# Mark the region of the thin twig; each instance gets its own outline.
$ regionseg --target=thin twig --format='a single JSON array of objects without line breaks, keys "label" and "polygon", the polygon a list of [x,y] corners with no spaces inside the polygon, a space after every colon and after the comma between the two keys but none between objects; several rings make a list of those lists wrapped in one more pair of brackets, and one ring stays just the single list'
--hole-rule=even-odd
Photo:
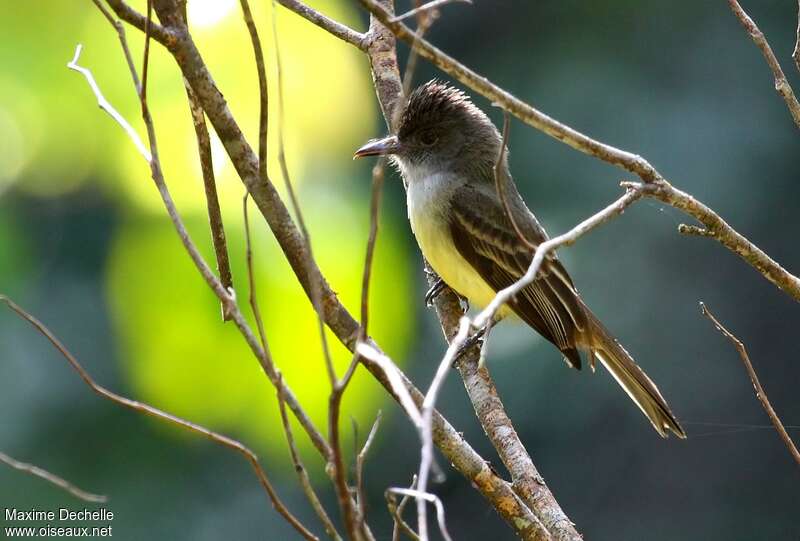
[{"label": "thin twig", "polygon": [[[266,351],[268,351],[266,336],[260,310],[257,299],[255,276],[253,265],[253,255],[248,210],[248,202],[249,194],[246,193],[243,199],[243,218],[245,234],[246,252],[246,261],[248,274],[249,290],[249,302],[260,338],[262,347]],[[280,390],[282,387],[278,386],[280,397],[282,397]]]},{"label": "thin twig", "polygon": [[738,352],[753,386],[757,397],[786,446],[795,462],[800,466],[800,452],[795,444],[792,440],[771,404],[766,393],[761,385],[745,347],[741,341],[723,326],[702,301],[700,304],[702,314],[708,318],[715,326],[717,330],[731,342]]},{"label": "thin twig", "polygon": [[798,14],[797,16],[798,20],[796,33],[795,46],[792,55],[796,67],[799,73],[800,71],[800,0],[798,0]]},{"label": "thin twig", "polygon": [[[410,498],[408,494],[404,495],[398,505],[394,495],[389,489],[385,494],[389,511],[392,516],[394,522],[392,536],[392,541],[399,541],[401,530],[414,541],[418,541],[419,537],[405,521],[402,517],[403,512]],[[417,481],[416,475],[414,475],[411,484],[410,489],[415,489]]]},{"label": "thin twig", "polygon": [[315,512],[322,522],[327,534],[336,541],[343,541],[339,534],[316,493],[311,482],[307,471],[300,457],[287,413],[283,394],[279,387],[277,393],[282,424],[289,448],[292,461],[295,471],[298,476],[302,489]]},{"label": "thin twig", "polygon": [[357,455],[355,475],[356,479],[357,501],[359,512],[359,520],[362,524],[365,520],[366,514],[366,494],[363,481],[363,472],[367,454],[371,447],[380,424],[381,418],[381,411],[379,410],[375,420],[365,442],[360,451]]},{"label": "thin twig", "polygon": [[[768,65],[774,76],[775,88],[785,102],[794,121],[797,127],[800,128],[800,105],[771,47],[765,37],[763,33],[756,24],[743,9],[737,0],[727,0],[730,8],[752,40],[761,51]],[[798,33],[800,34],[800,25]]]},{"label": "thin twig", "polygon": [[[197,98],[187,80],[183,79],[196,136],[206,199],[206,203],[213,246],[221,284],[228,290],[233,289],[233,279],[229,260],[226,237],[217,191],[213,163],[210,138],[202,108],[199,104]],[[223,304],[222,313],[224,321],[230,321],[230,314],[226,313]]]},{"label": "thin twig", "polygon": [[336,37],[365,51],[367,47],[367,35],[356,31],[330,18],[301,2],[296,0],[276,0],[279,4],[306,19],[316,26],[325,30]]},{"label": "thin twig", "polygon": [[[198,146],[198,153],[200,161],[213,248],[221,283],[228,290],[233,290],[233,279],[229,260],[226,237],[217,191],[210,138],[204,113],[196,95],[186,78],[182,78],[187,96]],[[151,4],[148,3],[148,22],[146,26],[146,32],[150,32],[152,26],[151,15]],[[225,309],[225,304],[221,303],[221,309],[223,321],[230,321],[230,316]],[[182,7],[182,15],[185,22],[187,18],[185,2]],[[135,69],[131,64],[130,71],[135,74]],[[262,345],[267,344],[262,338]]]},{"label": "thin twig", "polygon": [[419,12],[416,32],[414,41],[411,46],[411,50],[408,58],[403,76],[402,85],[402,105],[395,108],[391,124],[391,131],[396,132],[399,127],[400,119],[409,99],[413,82],[415,70],[418,64],[419,54],[417,46],[418,41],[421,40],[436,20],[437,12],[435,11],[429,13]]},{"label": "thin twig", "polygon": [[[453,541],[446,527],[445,512],[444,507],[440,499],[436,496],[418,489],[394,488],[390,488],[389,490],[395,493],[403,495],[408,495],[421,500],[433,503],[436,509],[437,520],[442,537],[447,541]],[[419,536],[423,541],[427,538],[420,532]]]},{"label": "thin twig", "polygon": [[423,15],[446,4],[457,2],[472,4],[472,0],[431,0],[425,4],[410,10],[400,15],[395,16],[390,20],[393,22],[397,22],[411,17]]},{"label": "thin twig", "polygon": [[[259,120],[259,148],[258,152],[259,166],[259,174],[263,180],[267,178],[267,146],[268,124],[268,92],[265,63],[262,46],[255,23],[253,19],[248,0],[240,0],[243,17],[250,37],[255,60],[257,73],[259,82],[259,103],[260,107]],[[281,106],[280,114],[283,115],[283,107]],[[273,24],[275,18],[273,13]],[[280,66],[279,69],[279,76],[280,78]]]},{"label": "thin twig", "polygon": [[105,98],[99,88],[90,70],[82,67],[77,64],[82,50],[82,45],[78,43],[73,58],[67,65],[67,67],[82,74],[85,78],[96,98],[98,102],[98,106],[112,117],[123,129],[134,144],[139,152],[147,162],[151,162],[152,156],[135,130],[122,115],[117,112]]},{"label": "thin twig", "polygon": [[238,441],[208,429],[202,426],[180,418],[144,403],[127,398],[117,394],[96,383],[95,381],[72,354],[46,326],[33,316],[4,295],[0,295],[0,302],[4,303],[23,319],[30,324],[56,348],[78,374],[85,384],[102,397],[126,407],[153,417],[161,419],[207,437],[211,440],[240,453],[249,461],[262,486],[267,493],[274,507],[305,539],[318,541],[317,537],[307,530],[292,514],[281,501],[271,484],[256,455],[246,446]]},{"label": "thin twig", "polygon": [[707,237],[712,238],[734,253],[738,255],[764,277],[795,300],[800,301],[800,278],[790,273],[761,249],[728,224],[723,218],[712,209],[692,196],[664,181],[658,181],[651,183],[627,183],[640,189],[644,196],[659,200],[697,219],[705,228],[708,232]]},{"label": "thin twig", "polygon": [[411,419],[413,423],[418,429],[422,427],[423,423],[421,414],[414,400],[411,396],[403,379],[402,375],[396,365],[392,362],[390,358],[367,343],[359,343],[356,350],[359,355],[377,364],[389,381],[389,386],[403,408]]},{"label": "thin twig", "polygon": [[[144,31],[147,24],[146,17],[135,10],[131,7],[123,0],[106,0],[107,4],[111,7],[118,17],[142,31]],[[177,40],[175,35],[162,26],[151,21],[149,27],[150,35],[160,43],[168,48],[174,45]]]},{"label": "thin twig", "polygon": [[[108,500],[108,496],[95,494],[85,491],[77,487],[73,484],[54,474],[35,465],[19,461],[11,457],[4,453],[0,452],[0,462],[4,463],[12,468],[42,479],[64,490],[75,497],[81,500],[92,503],[106,503]],[[0,299],[11,306],[10,301],[6,298],[0,295]]]},{"label": "thin twig", "polygon": [[459,332],[456,338],[451,344],[439,365],[428,391],[425,395],[421,410],[422,419],[421,436],[422,441],[420,465],[418,476],[417,506],[418,518],[418,529],[419,535],[423,541],[427,541],[428,537],[426,504],[426,500],[430,501],[428,497],[422,496],[427,494],[427,483],[434,457],[433,432],[432,418],[438,393],[444,382],[459,349],[458,344],[463,342],[466,338],[470,327],[468,318],[464,317],[461,321]]}]

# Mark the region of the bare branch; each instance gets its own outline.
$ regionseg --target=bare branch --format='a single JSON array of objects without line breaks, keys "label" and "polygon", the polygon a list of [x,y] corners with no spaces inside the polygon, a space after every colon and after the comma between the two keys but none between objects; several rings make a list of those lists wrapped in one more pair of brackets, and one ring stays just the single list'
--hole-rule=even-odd
[{"label": "bare branch", "polygon": [[420,433],[422,441],[420,466],[417,479],[418,487],[417,496],[418,528],[419,536],[423,541],[427,541],[428,536],[426,502],[428,498],[421,496],[427,494],[427,482],[434,459],[433,428],[433,413],[437,396],[452,365],[459,349],[458,345],[466,340],[470,327],[468,318],[464,317],[461,321],[457,337],[451,344],[440,363],[423,401],[421,410],[422,422]]},{"label": "bare branch", "polygon": [[[108,501],[108,497],[104,495],[100,495],[87,492],[77,487],[73,484],[54,474],[35,465],[19,461],[9,456],[4,453],[0,452],[0,462],[4,463],[12,468],[42,479],[64,490],[75,497],[84,501],[92,503],[104,503]],[[0,300],[7,303],[11,302],[6,298],[0,295]]]},{"label": "bare branch", "polygon": [[277,393],[282,424],[289,448],[292,461],[300,482],[302,489],[315,512],[322,522],[327,534],[336,541],[342,541],[341,537],[327,513],[313,488],[306,469],[301,459],[299,454],[286,410],[285,402],[283,394],[279,388]]},{"label": "bare branch", "polygon": [[792,54],[797,70],[800,72],[800,0],[798,0],[798,21],[796,33],[796,38],[794,50]]},{"label": "bare branch", "polygon": [[[139,13],[131,7],[123,0],[105,0],[118,17],[142,31],[144,31],[147,24],[146,17]],[[163,27],[155,23],[151,22],[150,27],[150,35],[160,43],[168,48],[174,45],[176,38],[172,33]],[[104,13],[108,13],[103,8],[100,8]],[[96,5],[100,6],[96,1]],[[111,22],[117,26],[115,22]]]},{"label": "bare branch", "polygon": [[98,102],[98,106],[112,117],[123,129],[134,144],[139,152],[148,163],[152,160],[152,156],[135,130],[127,121],[106,99],[99,88],[90,70],[80,66],[78,63],[82,49],[82,45],[78,43],[73,58],[66,66],[70,69],[79,72],[84,76]]},{"label": "bare branch", "polygon": [[[226,290],[233,289],[233,282],[228,253],[226,238],[216,186],[216,180],[214,175],[210,136],[207,128],[204,114],[191,87],[184,78],[184,86],[186,91],[198,146],[198,151],[204,185],[211,236],[221,283]],[[223,321],[230,321],[230,315],[226,313],[223,305],[222,309]]]},{"label": "bare branch", "polygon": [[472,5],[472,0],[432,0],[405,13],[396,16],[391,19],[392,22],[396,22],[404,20],[411,17],[427,14],[429,12],[449,3],[460,2]]},{"label": "bare branch", "polygon": [[[800,104],[794,94],[777,59],[763,33],[756,24],[743,9],[737,0],[727,0],[730,8],[752,40],[761,51],[774,77],[776,90],[784,100],[797,127],[800,128]],[[798,28],[798,35],[800,35],[800,25]]]},{"label": "bare branch", "polygon": [[369,451],[379,428],[381,419],[381,411],[379,410],[375,420],[365,442],[357,456],[355,473],[356,477],[357,502],[359,510],[359,521],[363,523],[366,516],[366,495],[363,482],[363,472],[367,454]]},{"label": "bare branch", "polygon": [[423,425],[422,417],[416,403],[409,392],[400,372],[396,365],[387,356],[368,344],[364,343],[359,343],[356,349],[357,353],[362,357],[376,364],[380,369],[388,380],[390,389],[413,422],[418,429]]},{"label": "bare branch", "polygon": [[[555,539],[574,540],[581,538],[541,478],[524,446],[519,440],[488,373],[473,353],[460,361],[458,368],[482,425],[512,476],[515,490],[538,518],[533,527],[537,539],[547,539],[552,535]],[[492,302],[470,322],[467,318],[462,318],[458,332],[455,336],[449,335],[450,343],[445,359],[452,361],[453,356],[462,349],[468,337],[470,327],[478,329],[489,324],[500,307],[534,279],[544,259],[549,252],[560,246],[572,244],[581,236],[623,212],[627,207],[641,197],[642,191],[633,186],[628,186],[626,193],[615,202],[579,224],[569,231],[539,245],[525,275],[515,283],[497,293]]]},{"label": "bare branch", "polygon": [[243,218],[245,234],[246,250],[246,259],[249,287],[249,303],[254,317],[261,342],[263,350],[268,352],[266,336],[260,310],[257,299],[255,276],[253,265],[253,256],[248,211],[248,200],[249,194],[245,194],[243,198]]},{"label": "bare branch", "polygon": [[[394,131],[393,121],[400,113],[399,109],[404,100],[403,86],[398,67],[396,47],[396,40],[394,34],[375,17],[371,15],[369,28],[366,38],[367,46],[365,50],[370,62],[373,84],[384,119],[390,131]],[[394,0],[379,0],[383,10],[392,15]]]},{"label": "bare branch", "polygon": [[366,41],[366,35],[358,32],[328,17],[299,1],[295,0],[277,0],[278,3],[338,38],[357,47],[362,50],[366,50],[367,46]]},{"label": "bare branch", "polygon": [[23,319],[33,326],[37,331],[47,338],[50,342],[63,356],[84,382],[88,386],[97,394],[104,398],[138,412],[163,420],[204,436],[215,442],[238,452],[244,456],[250,463],[262,486],[267,493],[274,507],[305,539],[318,541],[317,537],[307,530],[291,513],[284,505],[271,485],[265,472],[261,466],[256,455],[247,447],[238,441],[210,430],[202,426],[180,418],[144,403],[124,397],[113,392],[98,384],[52,332],[36,318],[20,307],[5,295],[0,295],[0,302],[4,303]]},{"label": "bare branch", "polygon": [[771,404],[766,393],[761,385],[745,347],[742,342],[722,325],[710,311],[705,304],[701,302],[700,305],[702,314],[708,318],[715,326],[717,330],[731,342],[737,350],[739,354],[756,393],[757,397],[786,446],[795,462],[800,466],[800,452],[792,440]]},{"label": "bare branch", "polygon": [[[239,0],[245,22],[251,41],[259,83],[259,104],[260,108],[259,119],[259,149],[258,153],[259,173],[263,179],[267,179],[267,145],[268,123],[268,93],[266,71],[261,41],[250,9],[248,0]],[[280,60],[278,55],[278,70],[280,79]],[[283,109],[281,105],[279,114],[283,115]],[[277,48],[277,37],[275,37],[276,44]]]},{"label": "bare branch", "polygon": [[[800,278],[791,274],[762,250],[734,229],[713,210],[687,193],[680,190],[665,181],[659,181],[654,183],[638,185],[643,195],[659,200],[692,216],[705,226],[708,233],[702,236],[712,237],[728,249],[738,255],[768,280],[796,300],[800,302]],[[627,185],[632,187],[636,183]]]},{"label": "bare branch", "polygon": [[[438,525],[443,538],[447,541],[453,541],[446,527],[445,514],[444,506],[439,498],[432,494],[420,490],[401,488],[390,488],[389,490],[398,494],[411,496],[421,500],[433,503],[436,509]],[[421,533],[419,535],[423,541],[427,539],[427,537]]]},{"label": "bare branch", "polygon": [[[403,512],[410,498],[408,494],[404,495],[398,505],[395,496],[391,490],[387,490],[385,494],[388,509],[393,519],[394,523],[392,535],[392,541],[399,541],[401,530],[414,541],[419,541],[419,537],[405,521],[402,517]],[[417,481],[416,474],[412,480],[410,488],[415,490]]]}]

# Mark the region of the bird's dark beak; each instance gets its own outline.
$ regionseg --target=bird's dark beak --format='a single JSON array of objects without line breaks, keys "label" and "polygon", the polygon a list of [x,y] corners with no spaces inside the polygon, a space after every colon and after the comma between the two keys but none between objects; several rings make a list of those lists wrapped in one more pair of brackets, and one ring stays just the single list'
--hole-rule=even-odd
[{"label": "bird's dark beak", "polygon": [[376,156],[395,154],[401,147],[396,135],[391,135],[384,138],[369,141],[354,153],[353,159],[369,156]]}]

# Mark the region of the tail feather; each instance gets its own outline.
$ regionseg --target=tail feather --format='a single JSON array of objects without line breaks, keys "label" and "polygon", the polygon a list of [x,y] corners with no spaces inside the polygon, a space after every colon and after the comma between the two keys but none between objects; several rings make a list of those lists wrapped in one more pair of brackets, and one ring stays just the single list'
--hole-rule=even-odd
[{"label": "tail feather", "polygon": [[591,342],[588,347],[594,355],[612,375],[617,382],[645,415],[659,434],[666,438],[671,430],[677,437],[684,439],[686,435],[656,386],[653,382],[635,362],[628,352],[614,339],[598,320],[590,313],[590,320]]}]

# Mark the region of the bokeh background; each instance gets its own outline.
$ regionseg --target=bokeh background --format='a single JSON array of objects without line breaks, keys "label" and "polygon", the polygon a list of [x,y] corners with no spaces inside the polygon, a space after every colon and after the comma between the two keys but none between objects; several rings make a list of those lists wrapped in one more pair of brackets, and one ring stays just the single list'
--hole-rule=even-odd
[{"label": "bokeh background", "polygon": [[[799,306],[729,252],[709,240],[678,236],[681,213],[646,200],[560,254],[584,297],[651,375],[690,434],[688,441],[661,440],[607,374],[568,371],[554,348],[521,326],[506,322],[492,336],[490,368],[521,437],[563,507],[588,539],[797,539],[800,535],[800,472],[769,425],[735,351],[698,312],[701,299],[745,342],[773,404],[797,440],[800,436]],[[298,488],[277,417],[274,393],[233,327],[221,323],[218,305],[189,262],[160,205],[145,164],[123,132],[100,110],[81,75],[65,69],[77,43],[109,100],[143,133],[132,86],[113,31],[88,1],[5,4],[0,58],[0,289],[46,322],[103,385],[244,440],[258,452],[284,500],[303,520],[321,530]],[[800,139],[762,58],[722,0],[699,2],[578,1],[476,2],[474,6],[449,5],[429,35],[435,43],[541,110],[601,140],[644,155],[668,178],[706,203],[791,271],[800,271],[797,235],[800,228]],[[41,336],[4,309],[0,313],[0,451],[51,470],[90,490],[110,495],[115,537],[122,539],[292,539],[297,536],[270,507],[250,469],[240,457],[204,440],[97,398]],[[276,19],[285,75],[287,154],[320,264],[347,306],[356,313],[368,221],[369,163],[350,161],[354,147],[382,131],[366,61],[359,53],[279,7]],[[392,176],[386,186],[373,287],[371,328],[377,339],[422,387],[429,382],[444,348],[434,315],[423,306],[424,276],[406,220],[403,187]],[[522,193],[551,233],[561,232],[615,198],[626,175],[515,122],[511,132],[511,167]],[[263,221],[253,212],[257,280],[272,351],[282,373],[323,428],[328,388],[311,310]],[[211,257],[199,167],[181,79],[171,59],[155,46],[149,92],[168,182],[197,244]],[[408,421],[372,379],[360,373],[346,397],[344,424],[350,442],[352,417],[362,440],[379,408],[385,416],[366,470],[371,521],[381,540],[391,529],[382,494],[389,485],[407,485],[418,464],[418,441]],[[189,0],[190,21],[212,72],[252,142],[257,139],[257,83],[247,37],[235,0]],[[446,503],[450,531],[459,539],[513,539],[512,533],[460,476],[450,470],[435,490]],[[214,154],[238,293],[247,296],[240,184],[217,141]],[[84,504],[37,479],[0,465],[0,507],[79,509]],[[744,2],[768,38],[796,89],[800,80],[790,61],[797,10],[793,0]],[[502,467],[476,421],[458,377],[452,374],[438,404],[482,455]],[[317,455],[300,435],[301,450],[324,501],[335,516],[335,500]],[[271,89],[276,96],[271,4],[252,3],[270,61]],[[361,29],[367,22],[350,1],[316,0],[309,4]],[[417,82],[441,75],[422,61]],[[142,35],[130,29],[134,53],[140,58]],[[281,184],[273,155],[269,164],[275,183]],[[340,367],[349,356],[336,345]]]}]

